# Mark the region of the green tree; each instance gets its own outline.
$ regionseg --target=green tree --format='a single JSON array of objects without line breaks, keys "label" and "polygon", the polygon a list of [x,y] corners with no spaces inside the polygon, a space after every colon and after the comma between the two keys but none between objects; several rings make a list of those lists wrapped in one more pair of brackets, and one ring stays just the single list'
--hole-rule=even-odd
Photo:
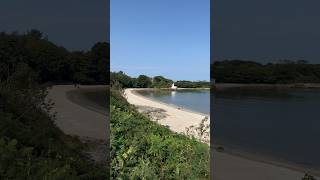
[{"label": "green tree", "polygon": [[90,56],[92,59],[92,63],[96,69],[94,75],[95,80],[98,82],[105,83],[109,82],[109,74],[108,72],[110,68],[110,48],[108,43],[104,42],[97,42],[91,49]]},{"label": "green tree", "polygon": [[153,82],[152,86],[158,88],[167,88],[171,87],[171,86],[173,82],[172,80],[164,78],[163,76],[156,76],[153,78]]},{"label": "green tree", "polygon": [[136,81],[137,81],[137,86],[141,88],[146,88],[150,87],[152,83],[151,78],[147,77],[149,76],[144,75],[140,75],[140,77],[139,75]]}]

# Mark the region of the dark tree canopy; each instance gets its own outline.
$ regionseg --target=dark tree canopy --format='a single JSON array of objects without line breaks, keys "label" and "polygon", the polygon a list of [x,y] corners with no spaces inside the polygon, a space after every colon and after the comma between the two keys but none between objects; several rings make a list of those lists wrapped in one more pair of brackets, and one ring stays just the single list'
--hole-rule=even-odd
[{"label": "dark tree canopy", "polygon": [[[110,80],[111,86],[115,87],[128,88],[167,88],[171,87],[171,86],[174,81],[170,79],[168,79],[162,76],[149,77],[145,75],[141,75],[137,78],[133,78],[127,75],[124,72],[120,71],[118,72],[111,72],[110,75]],[[179,81],[175,82],[178,87],[183,88],[209,88],[210,86],[210,82],[204,81]]]},{"label": "dark tree canopy", "polygon": [[84,52],[70,52],[63,47],[58,46],[48,40],[47,38],[43,36],[43,33],[37,30],[31,30],[25,34],[11,33],[0,33],[0,53],[1,77],[6,78],[15,71],[15,67],[20,63],[25,63],[35,71],[39,76],[39,82],[42,83],[48,82],[57,83],[71,83],[76,82],[86,84],[107,84],[109,81],[109,75],[108,71],[109,67],[109,44],[105,42],[99,42],[94,45],[91,50]]},{"label": "dark tree canopy", "polygon": [[320,83],[320,64],[310,64],[305,60],[292,61],[290,60],[282,60],[277,63],[272,63],[262,64],[255,62],[251,61],[235,60],[226,60],[222,61],[217,61],[211,64],[211,70],[212,78],[216,79],[216,82],[221,83],[267,83],[271,84],[292,83]]},{"label": "dark tree canopy", "polygon": [[137,86],[142,88],[146,88],[151,87],[152,83],[151,77],[150,79],[149,77],[145,75],[141,75],[137,78],[136,82],[137,80]]},{"label": "dark tree canopy", "polygon": [[56,45],[47,40],[39,30],[32,30],[25,34],[11,33],[0,33],[0,153],[0,179],[107,179],[108,177],[105,165],[96,164],[86,155],[82,152],[86,151],[85,146],[78,138],[69,136],[65,134],[56,126],[54,117],[51,113],[52,104],[46,99],[47,91],[47,83],[71,83],[75,81],[79,83],[106,84],[109,73],[100,69],[106,67],[109,61],[109,55],[103,55],[103,52],[107,54],[109,46],[103,43],[97,43],[94,47],[92,51],[84,52],[70,52],[64,48]]}]

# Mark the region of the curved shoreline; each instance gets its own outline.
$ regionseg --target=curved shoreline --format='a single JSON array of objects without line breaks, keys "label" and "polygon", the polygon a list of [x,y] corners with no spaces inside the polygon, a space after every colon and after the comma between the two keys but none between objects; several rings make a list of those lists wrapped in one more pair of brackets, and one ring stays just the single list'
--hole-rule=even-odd
[{"label": "curved shoreline", "polygon": [[[153,98],[146,97],[138,93],[137,91],[149,91],[154,89],[143,89],[139,88],[141,89],[133,89],[132,92],[134,94],[150,100],[153,101],[160,103],[164,105],[168,106],[188,112],[198,114],[203,116],[207,116],[210,117],[210,114],[203,113],[196,111],[183,107],[178,106],[173,104],[169,104]],[[192,89],[191,88],[180,88],[178,89],[183,89],[183,90],[187,89]],[[199,90],[201,89],[192,88],[193,91],[194,90]],[[202,90],[204,90],[203,87]],[[155,89],[154,91],[156,91]]]},{"label": "curved shoreline", "polygon": [[[258,152],[254,152],[249,150],[246,150],[240,147],[236,147],[231,145],[219,144],[220,145],[214,144],[212,147],[215,154],[224,154],[232,156],[241,158],[246,160],[260,163],[267,164],[281,168],[283,168],[294,171],[303,175],[304,173],[308,173],[314,176],[318,176],[316,178],[320,178],[320,170],[315,168],[306,166],[283,159],[279,157],[275,157],[270,155],[266,155]],[[223,147],[225,149],[222,151],[218,151],[217,148],[219,147]]]},{"label": "curved shoreline", "polygon": [[147,89],[140,89],[128,88],[130,89],[125,89],[124,93],[125,97],[129,103],[134,105],[137,106],[147,106],[162,109],[164,110],[167,116],[163,119],[159,120],[158,123],[162,125],[168,125],[171,130],[178,133],[182,133],[186,132],[186,128],[190,127],[191,126],[198,126],[205,117],[208,117],[209,124],[210,122],[210,116],[197,112],[196,112],[168,104],[152,99],[148,98],[136,93],[136,92],[133,91],[142,90],[149,90]]},{"label": "curved shoreline", "polygon": [[[255,154],[248,154],[244,153],[235,151],[229,151],[219,152],[216,150],[214,145],[212,150],[214,158],[212,159],[214,165],[210,168],[214,178],[219,180],[244,179],[246,180],[257,179],[265,180],[270,179],[276,179],[289,180],[293,179],[300,180],[303,176],[306,169],[301,167],[294,164],[279,162],[274,159],[264,159],[263,156],[255,156]],[[130,104],[138,105],[142,105],[143,102],[145,106],[150,106],[150,101],[154,102],[153,107],[160,108],[156,105],[161,105],[177,109],[178,106],[173,105],[164,103],[160,101],[140,95],[137,91],[150,90],[155,90],[153,89],[126,89],[125,92],[126,95],[133,95],[140,98],[141,102],[138,104],[130,101],[130,97],[127,99]],[[191,111],[186,110],[185,108],[180,108],[181,112],[189,113],[202,114],[197,112]]]},{"label": "curved shoreline", "polygon": [[108,118],[107,113],[103,113],[98,109],[95,111],[83,105],[84,104],[88,104],[84,98],[81,98],[76,101],[82,101],[80,102],[71,101],[68,97],[67,93],[74,90],[91,89],[103,86],[80,86],[80,89],[75,88],[73,85],[55,85],[49,89],[48,99],[51,99],[54,103],[53,112],[57,112],[55,120],[56,125],[65,133],[71,135],[75,135],[81,137],[87,137],[107,141],[109,140],[108,123]]},{"label": "curved shoreline", "polygon": [[[93,88],[89,88],[77,89],[71,90],[66,92],[66,96],[68,100],[74,103],[92,111],[94,111],[103,115],[107,116],[108,112],[106,111],[108,110],[107,107],[100,106],[98,103],[93,101],[86,97],[86,93],[91,93],[95,91],[101,91],[102,87],[95,87]],[[106,87],[103,87],[104,90],[106,90]],[[104,102],[107,103],[107,101]]]}]

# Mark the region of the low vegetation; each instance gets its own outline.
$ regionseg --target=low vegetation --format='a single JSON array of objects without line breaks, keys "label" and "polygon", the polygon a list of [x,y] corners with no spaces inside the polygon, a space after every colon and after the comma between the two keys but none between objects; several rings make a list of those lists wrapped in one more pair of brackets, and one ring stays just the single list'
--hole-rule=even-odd
[{"label": "low vegetation", "polygon": [[106,77],[98,72],[103,71],[94,65],[96,63],[102,63],[103,58],[105,43],[99,43],[94,46],[90,52],[70,52],[63,48],[57,46],[52,43],[38,31],[34,30],[24,34],[11,33],[13,34],[0,33],[0,179],[24,179],[28,180],[47,179],[108,179],[108,174],[105,165],[96,164],[84,153],[87,149],[86,144],[82,143],[78,138],[66,135],[54,124],[55,116],[50,112],[52,104],[46,100],[48,83],[60,83],[64,82],[72,83],[76,82],[78,83],[105,82]]},{"label": "low vegetation", "polygon": [[209,148],[207,144],[199,142],[193,138],[189,138],[185,135],[174,133],[167,128],[152,121],[146,116],[138,112],[133,106],[129,105],[125,98],[121,95],[121,91],[114,88],[111,92],[110,102],[111,120],[111,178],[130,179],[209,179]]},{"label": "low vegetation", "polygon": [[313,176],[307,173],[306,173],[302,179],[303,180],[315,180],[317,179]]},{"label": "low vegetation", "polygon": [[187,128],[186,129],[186,136],[190,137],[191,138],[195,138],[201,141],[201,142],[208,143],[209,145],[210,141],[210,124],[208,122],[208,117],[206,117],[198,124],[200,125],[193,125]]},{"label": "low vegetation", "polygon": [[96,165],[83,153],[87,147],[76,138],[65,135],[54,123],[54,115],[50,114],[51,103],[45,101],[46,93],[45,87],[39,85],[36,81],[37,76],[35,72],[25,64],[18,64],[15,71],[6,79],[1,79],[0,90],[0,179],[93,179],[102,179],[107,177],[105,166]]}]

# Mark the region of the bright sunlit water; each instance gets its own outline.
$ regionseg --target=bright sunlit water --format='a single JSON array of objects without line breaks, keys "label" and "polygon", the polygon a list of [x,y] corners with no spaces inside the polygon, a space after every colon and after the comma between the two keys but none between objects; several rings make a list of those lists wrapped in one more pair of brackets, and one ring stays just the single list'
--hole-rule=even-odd
[{"label": "bright sunlit water", "polygon": [[139,91],[140,94],[149,98],[152,98],[165,103],[170,104],[184,108],[189,109],[193,111],[200,112],[206,114],[210,114],[210,91],[208,90],[179,90],[175,91],[165,90],[161,90],[157,91]]}]

